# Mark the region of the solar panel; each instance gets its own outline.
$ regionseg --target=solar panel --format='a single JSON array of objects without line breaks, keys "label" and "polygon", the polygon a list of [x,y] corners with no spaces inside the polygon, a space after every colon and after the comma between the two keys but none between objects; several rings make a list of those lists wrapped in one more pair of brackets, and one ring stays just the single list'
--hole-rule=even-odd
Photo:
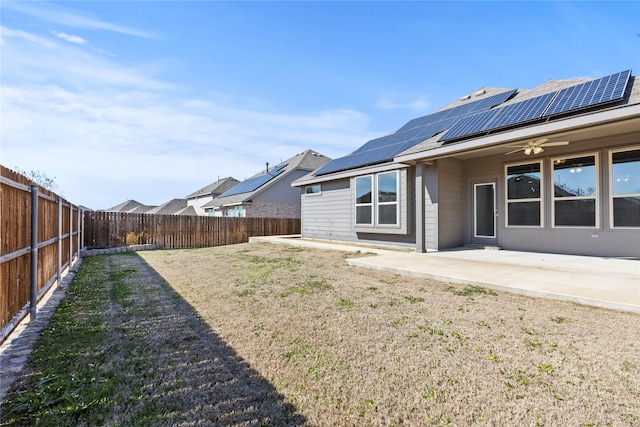
[{"label": "solar panel", "polygon": [[251,178],[247,179],[240,183],[223,193],[219,197],[225,197],[249,192],[254,191],[274,178],[285,170],[286,164],[277,166],[272,170],[267,173]]},{"label": "solar panel", "polygon": [[547,108],[557,92],[550,93],[498,108],[496,116],[481,130],[485,131],[521,123],[528,121],[537,119],[541,117]]},{"label": "solar panel", "polygon": [[551,104],[543,116],[550,116],[589,107],[622,99],[631,75],[631,70],[627,70],[622,72],[566,88],[561,90]]},{"label": "solar panel", "polygon": [[464,117],[457,121],[444,135],[439,141],[447,141],[481,132],[482,130],[497,113],[498,109],[493,109],[495,110],[483,111],[474,115]]}]

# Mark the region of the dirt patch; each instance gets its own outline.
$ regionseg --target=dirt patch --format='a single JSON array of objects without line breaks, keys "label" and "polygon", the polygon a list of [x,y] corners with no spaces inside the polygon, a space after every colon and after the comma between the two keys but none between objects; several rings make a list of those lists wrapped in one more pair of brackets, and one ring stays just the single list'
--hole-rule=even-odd
[{"label": "dirt patch", "polygon": [[260,243],[254,243],[206,249],[146,252],[140,254],[202,318],[210,332],[199,330],[194,336],[212,332],[273,387],[312,425],[640,425],[640,317],[633,314],[499,292],[471,286],[445,284],[436,281],[347,266],[344,259],[354,254]]}]

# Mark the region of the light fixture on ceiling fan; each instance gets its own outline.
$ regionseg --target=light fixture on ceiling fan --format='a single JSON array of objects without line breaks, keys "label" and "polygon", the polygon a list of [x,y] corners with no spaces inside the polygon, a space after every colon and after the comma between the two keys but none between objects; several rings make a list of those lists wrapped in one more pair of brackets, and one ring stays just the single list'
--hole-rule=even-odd
[{"label": "light fixture on ceiling fan", "polygon": [[568,145],[570,141],[562,141],[546,142],[550,140],[547,138],[544,138],[530,141],[523,145],[512,145],[507,147],[518,147],[518,149],[507,152],[506,155],[512,154],[523,150],[525,155],[538,154],[544,151],[543,147],[558,146]]}]

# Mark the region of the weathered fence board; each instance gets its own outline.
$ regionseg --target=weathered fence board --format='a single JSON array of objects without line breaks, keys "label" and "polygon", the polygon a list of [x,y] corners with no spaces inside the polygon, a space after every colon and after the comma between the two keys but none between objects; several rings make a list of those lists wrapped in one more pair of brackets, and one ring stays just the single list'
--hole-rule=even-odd
[{"label": "weathered fence board", "polygon": [[167,215],[159,215],[94,211],[84,211],[84,247],[89,248],[103,248],[139,244],[155,244],[170,249],[198,248],[219,246],[247,242],[251,236],[300,234],[300,218],[237,218]]}]

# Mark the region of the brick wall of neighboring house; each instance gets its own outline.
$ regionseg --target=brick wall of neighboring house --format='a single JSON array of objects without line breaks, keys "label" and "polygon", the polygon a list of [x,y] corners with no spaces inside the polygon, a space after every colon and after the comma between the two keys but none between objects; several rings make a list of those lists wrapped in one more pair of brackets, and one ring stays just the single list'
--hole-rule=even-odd
[{"label": "brick wall of neighboring house", "polygon": [[247,217],[261,217],[284,218],[301,218],[301,208],[300,204],[290,203],[255,202],[247,208]]}]

